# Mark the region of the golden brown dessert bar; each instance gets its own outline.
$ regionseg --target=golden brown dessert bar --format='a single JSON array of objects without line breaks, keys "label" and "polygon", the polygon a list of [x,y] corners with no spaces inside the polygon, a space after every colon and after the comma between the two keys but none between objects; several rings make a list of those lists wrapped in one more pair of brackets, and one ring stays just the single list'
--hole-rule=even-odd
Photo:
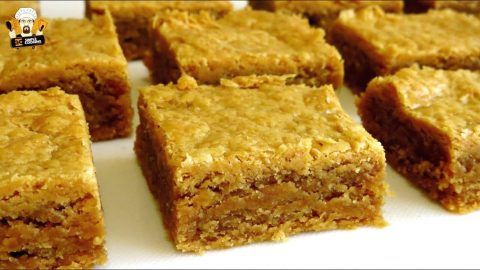
[{"label": "golden brown dessert bar", "polygon": [[430,9],[452,9],[457,11],[469,13],[474,14],[480,14],[480,1],[476,0],[455,0],[457,1],[449,0],[407,0],[406,3],[406,7],[408,11],[415,12],[424,12]]},{"label": "golden brown dessert bar", "polygon": [[87,125],[81,103],[76,95],[68,95],[56,88],[51,88],[46,91],[16,91],[0,96],[0,257],[0,269],[41,269],[65,267],[77,268],[90,267],[106,260],[104,223],[90,147],[90,141]]},{"label": "golden brown dessert bar", "polygon": [[407,15],[389,14],[376,7],[369,7],[364,9],[356,11],[351,10],[343,12],[333,25],[329,37],[342,54],[345,60],[346,82],[353,88],[357,90],[363,90],[368,82],[377,75],[391,74],[400,69],[416,63],[422,65],[445,69],[467,69],[476,70],[480,69],[480,20],[473,16],[448,10],[433,10],[423,14],[411,14]]},{"label": "golden brown dessert bar", "polygon": [[201,10],[207,11],[217,16],[221,16],[231,11],[233,7],[230,1],[98,1],[86,0],[86,12],[88,17],[93,10],[100,10],[109,9],[114,19],[120,44],[127,60],[141,59],[149,48],[148,41],[148,31],[149,23],[156,13],[167,10],[184,10],[190,12],[198,12]]},{"label": "golden brown dessert bar", "polygon": [[276,12],[285,12],[299,14],[303,15],[308,18],[312,24],[318,26],[328,29],[330,25],[338,16],[341,11],[347,9],[355,9],[373,5],[377,5],[387,12],[399,13],[403,12],[403,1],[401,0],[372,1],[352,0],[319,1],[317,0],[313,1],[291,0],[287,1],[275,0],[250,0],[249,5],[256,9],[261,9]]},{"label": "golden brown dessert bar", "polygon": [[6,19],[15,18],[15,15],[19,8],[33,8],[36,12],[38,17],[39,15],[40,17],[40,6],[38,1],[13,1],[9,0],[11,1],[0,1],[0,23],[2,24],[2,28],[5,24],[4,20]]},{"label": "golden brown dessert bar", "polygon": [[333,84],[337,88],[343,83],[343,62],[338,51],[324,40],[324,31],[310,26],[306,20],[296,16],[251,10],[247,9],[230,13],[218,20],[213,19],[209,14],[205,13],[194,15],[183,12],[172,12],[158,16],[154,19],[151,38],[153,56],[147,63],[151,70],[153,80],[158,83],[175,82],[181,75],[185,74],[193,77],[201,84],[218,84],[221,78],[232,78],[236,76],[261,75],[276,75],[295,74],[293,81],[313,85]]},{"label": "golden brown dessert bar", "polygon": [[480,208],[480,73],[466,70],[450,71],[414,67],[400,70],[394,75],[374,79],[369,85],[359,104],[359,113],[366,129],[381,141],[386,150],[389,163],[414,183],[426,191],[431,198],[440,202],[446,209],[456,212],[466,212]]},{"label": "golden brown dessert bar", "polygon": [[84,108],[92,137],[96,141],[128,136],[131,131],[132,112],[130,98],[130,88],[126,71],[127,63],[119,45],[111,16],[107,13],[94,15],[92,20],[82,19],[47,19],[47,26],[44,31],[46,41],[44,45],[31,48],[12,49],[8,42],[0,42],[0,93],[6,93],[14,90],[43,89],[54,86],[60,86],[65,92],[79,95]]},{"label": "golden brown dessert bar", "polygon": [[198,86],[192,77],[182,77],[177,84],[151,86],[140,90],[139,107],[141,123],[137,130],[135,149],[151,191],[159,202],[165,225],[177,249],[185,252],[224,248],[266,240],[278,240],[295,233],[341,228],[352,228],[362,225],[383,225],[381,210],[385,189],[383,180],[385,161],[382,146],[342,110],[332,87],[311,88],[303,85],[286,86],[284,81],[269,77],[249,77],[223,81],[221,86]]}]

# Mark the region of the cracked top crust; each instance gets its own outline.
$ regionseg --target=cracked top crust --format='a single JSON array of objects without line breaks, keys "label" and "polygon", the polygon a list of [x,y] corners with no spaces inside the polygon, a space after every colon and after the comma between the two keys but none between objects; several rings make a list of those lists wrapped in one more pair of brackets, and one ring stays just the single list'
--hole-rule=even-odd
[{"label": "cracked top crust", "polygon": [[119,70],[125,69],[127,64],[119,44],[111,16],[108,12],[102,14],[95,14],[91,21],[86,19],[47,19],[47,24],[44,32],[46,43],[41,46],[36,46],[35,49],[30,48],[12,49],[9,44],[7,36],[0,44],[0,91],[22,89],[26,81],[36,81],[37,74],[42,74],[50,72],[49,76],[59,73],[64,75],[70,73],[79,66],[89,70],[104,66],[118,66]]},{"label": "cracked top crust", "polygon": [[[298,16],[283,15],[260,11],[253,11],[248,9],[231,13],[219,20],[215,20],[207,12],[193,15],[185,12],[171,12],[166,16],[157,16],[154,22],[154,27],[164,35],[177,55],[178,59],[185,64],[196,60],[207,59],[219,59],[227,55],[238,57],[241,50],[251,55],[269,55],[275,53],[279,55],[286,54],[295,54],[298,50],[298,55],[306,60],[323,50],[334,49],[324,41],[324,31],[310,27],[307,21]],[[203,33],[198,35],[195,33]]]},{"label": "cracked top crust", "polygon": [[350,10],[342,12],[338,20],[334,23],[333,28],[366,52],[369,56],[388,66],[395,66],[399,63],[412,62],[428,62],[428,59],[436,59],[441,55],[444,59],[457,58],[478,57],[480,53],[480,20],[471,15],[460,13],[450,10],[432,10],[424,14],[413,14],[403,15],[386,13],[380,8],[373,6],[356,11]]},{"label": "cracked top crust", "polygon": [[466,70],[451,71],[439,70],[425,67],[423,68],[414,67],[402,69],[392,76],[378,77],[371,82],[367,88],[367,92],[394,91],[398,97],[402,109],[405,113],[430,125],[440,130],[449,137],[453,144],[459,148],[472,147],[470,143],[474,142],[478,146],[480,139],[480,72],[474,72]]},{"label": "cracked top crust", "polygon": [[91,156],[89,135],[82,107],[78,97],[74,95],[68,95],[56,87],[41,91],[15,91],[0,96],[0,184],[4,185],[9,182],[24,181],[43,181],[48,180],[57,181],[66,180],[71,181],[78,180],[86,182],[96,188],[95,173]]},{"label": "cracked top crust", "polygon": [[[232,170],[240,163],[248,164],[249,168],[271,166],[284,170],[291,169],[303,174],[314,162],[341,153],[374,153],[374,158],[383,157],[383,147],[365,131],[361,125],[355,123],[342,109],[332,87],[311,88],[303,85],[287,85],[279,78],[272,79],[268,76],[247,76],[233,80],[223,80],[221,86],[198,86],[193,78],[179,80],[182,91],[174,84],[150,86],[140,90],[139,106],[141,113],[147,117],[153,126],[149,132],[155,133],[163,142],[168,161],[173,168],[196,166],[215,166],[220,163]],[[373,156],[362,155],[366,160]]]}]

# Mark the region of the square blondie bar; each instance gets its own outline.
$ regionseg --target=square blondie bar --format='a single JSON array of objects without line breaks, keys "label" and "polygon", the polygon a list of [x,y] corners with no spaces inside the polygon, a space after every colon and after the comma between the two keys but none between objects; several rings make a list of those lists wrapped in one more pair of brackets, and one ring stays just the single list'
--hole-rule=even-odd
[{"label": "square blondie bar", "polygon": [[192,15],[185,12],[171,12],[158,16],[154,19],[151,36],[152,48],[152,58],[146,63],[151,70],[153,81],[160,83],[176,82],[179,77],[184,74],[194,77],[201,84],[218,84],[221,78],[232,78],[236,76],[261,75],[276,75],[295,74],[293,81],[317,86],[329,84],[339,87],[343,82],[343,62],[339,53],[334,47],[326,43],[323,30],[313,28],[309,25],[308,21],[297,16],[250,10],[246,9],[229,13],[220,19],[216,20],[206,13]]},{"label": "square blondie bar", "polygon": [[277,78],[260,76],[222,80],[222,86],[198,86],[192,77],[182,77],[177,84],[151,86],[140,90],[139,109],[141,123],[138,128],[135,149],[151,191],[158,201],[165,225],[177,249],[185,252],[224,248],[260,241],[277,240],[296,233],[341,228],[352,228],[362,225],[383,225],[381,210],[385,189],[383,180],[385,161],[382,146],[342,110],[332,87],[311,88],[303,85],[286,86],[284,81]]},{"label": "square blondie bar", "polygon": [[407,15],[389,14],[377,7],[370,7],[357,11],[349,10],[342,13],[337,21],[333,24],[329,37],[339,50],[345,59],[346,81],[354,90],[364,90],[368,82],[376,76],[391,74],[400,69],[415,64],[444,69],[467,69],[476,70],[480,69],[480,20],[471,15],[455,12],[451,10],[433,10],[423,14],[411,14]]},{"label": "square blondie bar", "polygon": [[91,267],[95,264],[102,263],[106,260],[104,223],[90,147],[90,141],[87,125],[81,103],[76,95],[68,95],[56,88],[52,88],[45,91],[16,91],[0,96],[0,269],[41,269],[67,267],[76,268]]},{"label": "square blondie bar", "polygon": [[440,202],[446,209],[456,212],[466,212],[480,208],[480,73],[466,70],[450,71],[414,67],[400,70],[394,75],[374,79],[369,85],[359,104],[359,113],[366,129],[381,141],[386,150],[389,163],[414,183],[426,191],[431,198]]},{"label": "square blondie bar", "polygon": [[336,19],[342,10],[351,9],[356,9],[373,5],[377,5],[387,12],[402,13],[404,4],[402,0],[371,1],[355,0],[346,0],[320,1],[316,0],[312,1],[294,0],[282,1],[284,0],[249,0],[249,5],[256,9],[265,10],[275,12],[283,12],[299,14],[307,17],[312,24],[323,28],[328,29],[332,22]]},{"label": "square blondie bar", "polygon": [[126,71],[127,63],[119,45],[111,16],[107,13],[94,15],[91,21],[86,19],[47,19],[48,24],[44,31],[46,41],[44,45],[31,48],[12,49],[8,42],[0,42],[0,93],[5,93],[16,90],[28,90],[45,89],[49,87],[58,86],[68,93],[73,94],[78,94],[84,108],[92,137],[96,141],[128,136],[131,130],[132,109],[130,99],[130,88]]},{"label": "square blondie bar", "polygon": [[149,49],[148,40],[148,33],[149,23],[156,13],[168,10],[182,10],[190,12],[208,11],[216,16],[221,16],[231,11],[234,8],[230,1],[98,1],[86,0],[86,7],[87,18],[94,11],[109,9],[114,19],[120,44],[127,60],[133,60],[142,58]]}]

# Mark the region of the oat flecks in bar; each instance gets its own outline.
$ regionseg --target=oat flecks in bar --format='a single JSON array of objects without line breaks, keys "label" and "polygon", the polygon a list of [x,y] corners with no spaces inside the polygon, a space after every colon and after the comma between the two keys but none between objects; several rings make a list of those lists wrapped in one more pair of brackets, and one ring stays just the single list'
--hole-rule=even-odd
[{"label": "oat flecks in bar", "polygon": [[249,5],[256,9],[260,9],[275,12],[280,12],[300,14],[308,18],[313,25],[328,29],[332,22],[336,19],[342,10],[351,9],[356,9],[368,6],[377,5],[387,12],[402,13],[404,3],[402,0],[372,1],[345,0],[340,1],[336,0],[330,1],[316,1],[308,0],[310,1],[296,0],[292,1],[274,0],[250,0]]},{"label": "oat flecks in bar", "polygon": [[96,141],[128,136],[131,132],[132,109],[130,99],[130,87],[127,76],[127,63],[118,42],[114,24],[109,13],[94,15],[91,21],[86,19],[44,19],[48,22],[44,32],[46,44],[33,48],[12,49],[8,42],[0,42],[0,94],[16,90],[34,90],[57,86],[61,87],[67,93],[79,95],[82,103],[93,140]]},{"label": "oat flecks in bar", "polygon": [[153,21],[151,37],[152,55],[148,63],[154,81],[164,83],[175,82],[184,74],[194,77],[201,84],[218,84],[221,78],[232,78],[237,76],[260,75],[279,75],[296,74],[291,83],[304,83],[308,85],[319,86],[326,84],[331,84],[336,88],[343,84],[343,62],[337,50],[332,46],[326,43],[323,30],[311,27],[306,20],[298,16],[272,13],[247,9],[230,13],[220,19],[213,19],[209,13],[191,14],[184,12],[171,12],[157,16]]},{"label": "oat flecks in bar", "polygon": [[92,12],[109,9],[114,19],[120,43],[127,60],[141,59],[148,54],[149,45],[148,44],[148,32],[149,24],[156,13],[168,10],[181,10],[196,13],[200,11],[206,11],[215,16],[222,16],[229,12],[234,8],[230,1],[98,1],[86,0],[86,13],[87,17],[91,16]]},{"label": "oat flecks in bar", "polygon": [[83,110],[78,97],[74,95],[68,95],[56,88],[52,88],[45,91],[16,91],[0,96],[0,249],[0,269],[41,269],[67,267],[74,268],[88,268],[106,261],[104,222],[90,146],[90,140]]},{"label": "oat flecks in bar", "polygon": [[365,128],[381,141],[386,150],[388,160],[391,165],[449,210],[462,213],[480,208],[480,110],[480,73],[466,70],[450,71],[414,67],[401,70],[394,75],[374,79],[369,85],[359,104],[359,113]]},{"label": "oat flecks in bar", "polygon": [[385,192],[384,176],[385,160],[382,146],[342,110],[332,87],[311,88],[306,86],[286,86],[284,82],[264,76],[254,76],[231,81],[223,80],[221,86],[198,86],[192,78],[183,80],[181,90],[175,85],[150,86],[140,90],[139,107],[141,123],[138,128],[135,149],[151,191],[158,200],[165,224],[177,249],[196,252],[269,240],[277,240],[300,232],[383,224],[381,209]]},{"label": "oat flecks in bar", "polygon": [[369,7],[356,11],[350,10],[342,12],[338,20],[334,22],[329,37],[345,58],[346,83],[355,90],[363,91],[370,80],[379,75],[391,74],[400,69],[416,64],[443,69],[463,69],[480,70],[480,20],[474,16],[449,10],[433,10],[423,14],[413,14],[407,15],[389,14],[377,7]]}]

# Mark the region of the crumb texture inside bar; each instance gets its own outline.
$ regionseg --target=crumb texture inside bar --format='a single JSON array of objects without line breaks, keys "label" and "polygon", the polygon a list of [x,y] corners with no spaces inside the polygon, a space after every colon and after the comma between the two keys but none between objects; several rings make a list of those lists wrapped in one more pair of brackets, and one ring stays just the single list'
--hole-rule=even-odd
[{"label": "crumb texture inside bar", "polygon": [[0,238],[2,242],[0,249],[0,268],[54,268],[63,266],[78,267],[90,267],[105,260],[103,220],[96,179],[90,151],[90,144],[88,132],[81,104],[76,96],[66,95],[57,88],[52,88],[47,91],[33,92],[29,91],[13,92],[0,96],[0,162]]},{"label": "crumb texture inside bar", "polygon": [[426,68],[422,69],[412,68],[401,70],[393,76],[375,79],[369,86],[367,92],[360,103],[359,111],[365,126],[386,147],[387,157],[393,166],[419,186],[426,190],[431,197],[441,202],[447,209],[458,212],[465,212],[479,207],[480,183],[478,179],[480,168],[474,165],[480,158],[480,114],[478,113],[480,86],[478,82],[480,78],[479,73],[467,71],[443,71]]},{"label": "crumb texture inside bar", "polygon": [[48,21],[48,25],[45,31],[46,45],[38,46],[33,50],[12,50],[7,42],[0,43],[0,58],[2,62],[0,66],[0,94],[16,90],[40,90],[55,86],[59,86],[67,93],[79,95],[85,110],[93,140],[102,140],[129,135],[132,115],[129,92],[130,88],[126,72],[127,63],[118,43],[114,25],[109,14],[95,15],[92,20],[80,19],[53,19]]},{"label": "crumb texture inside bar", "polygon": [[[382,179],[385,164],[381,145],[343,112],[332,88],[328,87],[314,89],[303,86],[276,85],[275,79],[266,84],[237,80],[222,83],[233,87],[221,86],[217,87],[201,86],[186,90],[175,90],[175,86],[153,86],[142,90],[139,103],[141,123],[137,131],[136,151],[152,192],[159,201],[166,225],[178,249],[185,251],[199,251],[215,248],[222,248],[264,240],[280,239],[288,235],[305,231],[355,227],[361,225],[380,225],[383,221],[380,213],[385,187]],[[238,89],[238,84],[259,87],[252,89]]]}]

